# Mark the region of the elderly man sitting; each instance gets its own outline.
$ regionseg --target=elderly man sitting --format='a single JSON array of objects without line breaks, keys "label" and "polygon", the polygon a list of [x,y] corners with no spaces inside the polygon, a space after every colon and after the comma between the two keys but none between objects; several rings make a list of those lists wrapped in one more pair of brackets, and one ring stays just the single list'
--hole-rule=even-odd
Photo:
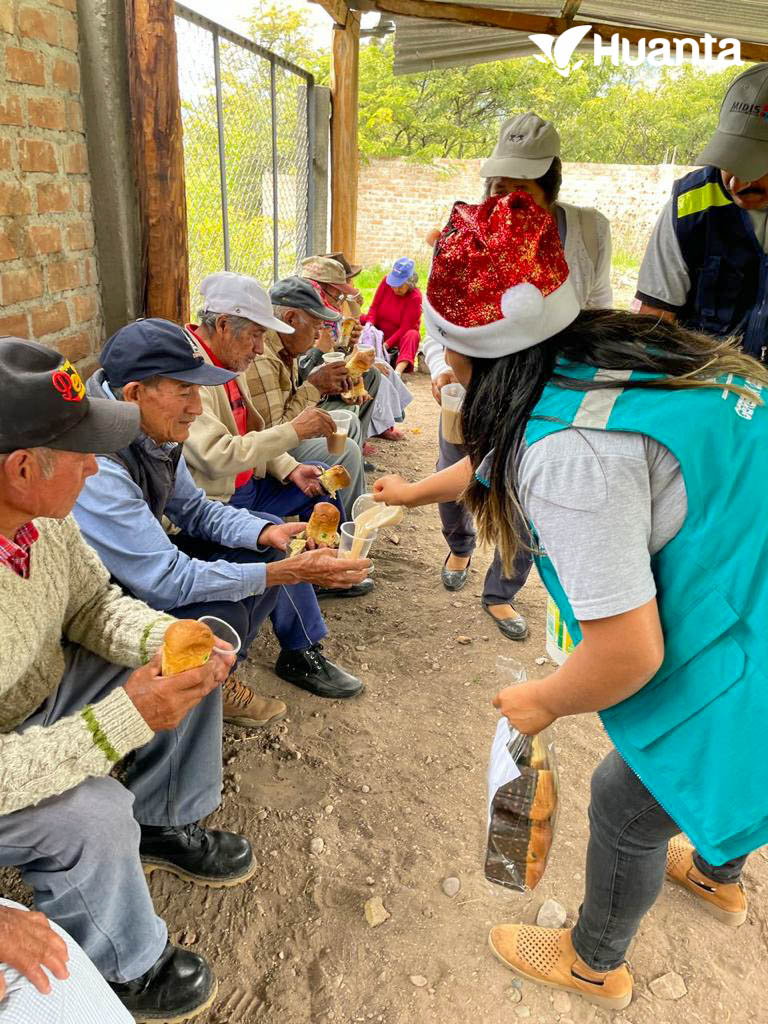
[{"label": "elderly man sitting", "polygon": [[[161,678],[160,646],[171,618],[120,592],[69,514],[83,482],[98,471],[94,455],[129,446],[140,427],[135,406],[90,400],[74,367],[59,354],[30,340],[2,339],[0,349],[0,865],[17,865],[34,892],[37,908],[73,936],[136,1019],[186,1019],[203,1011],[215,998],[216,980],[203,957],[170,944],[165,923],[155,914],[144,871],[160,868],[200,885],[229,886],[247,880],[257,868],[249,842],[237,834],[200,828],[196,823],[219,807],[221,788],[221,684],[234,658],[216,655],[200,668]],[[133,750],[120,783],[109,775],[114,765]],[[34,921],[18,926],[17,941]],[[112,1020],[107,1007],[97,1020]]]},{"label": "elderly man sitting", "polygon": [[[148,319],[123,327],[109,340],[101,354],[103,368],[88,380],[88,394],[116,399],[139,406],[142,433],[133,443],[99,460],[99,476],[85,483],[74,512],[83,533],[121,586],[154,606],[182,618],[212,615],[229,622],[243,640],[238,657],[244,659],[261,624],[269,614],[282,649],[275,666],[276,675],[320,697],[352,697],[363,689],[362,682],[323,656],[321,642],[328,633],[311,583],[342,588],[361,583],[369,562],[341,562],[324,550],[309,551],[287,560],[282,556],[292,536],[303,528],[302,524],[284,524],[274,516],[240,509],[207,499],[191,478],[181,447],[202,407],[200,390],[213,391],[235,378],[235,373],[207,364],[184,330],[166,320]],[[283,702],[258,696],[233,675],[224,686],[224,717],[235,725],[261,726],[285,715]],[[160,524],[164,516],[181,532],[169,536]]]},{"label": "elderly man sitting", "polygon": [[[275,328],[265,333],[263,354],[254,360],[246,376],[254,405],[266,423],[273,426],[286,422],[300,409],[314,408],[325,396],[337,396],[349,386],[344,362],[327,364],[320,361],[309,377],[300,384],[298,361],[314,344],[316,334],[325,321],[341,317],[339,313],[325,306],[319,294],[309,281],[294,276],[278,281],[270,290],[273,314],[277,318]],[[347,507],[366,489],[360,446],[362,442],[360,421],[353,414],[352,425],[342,456],[330,456],[324,439],[305,440],[291,452],[297,458],[308,461],[324,460],[343,464],[353,480],[344,499]]]}]

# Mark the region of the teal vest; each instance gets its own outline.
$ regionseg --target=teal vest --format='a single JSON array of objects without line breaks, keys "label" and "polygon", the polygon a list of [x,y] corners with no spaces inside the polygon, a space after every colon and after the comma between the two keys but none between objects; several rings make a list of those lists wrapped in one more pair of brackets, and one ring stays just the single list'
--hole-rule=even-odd
[{"label": "teal vest", "polygon": [[[669,448],[681,464],[689,510],[680,532],[651,559],[665,644],[665,657],[659,672],[638,693],[601,713],[603,724],[621,756],[709,862],[717,865],[768,843],[768,465],[768,408],[717,388],[680,391],[617,389],[574,392],[548,383],[525,431],[528,445],[569,426],[644,433]],[[542,580],[564,616],[576,644],[582,633],[549,557],[542,551],[536,558]],[[567,363],[561,371],[580,378],[593,377],[594,369]],[[630,375],[598,370],[598,376],[625,381]],[[737,379],[754,394],[760,394],[760,387]]]}]

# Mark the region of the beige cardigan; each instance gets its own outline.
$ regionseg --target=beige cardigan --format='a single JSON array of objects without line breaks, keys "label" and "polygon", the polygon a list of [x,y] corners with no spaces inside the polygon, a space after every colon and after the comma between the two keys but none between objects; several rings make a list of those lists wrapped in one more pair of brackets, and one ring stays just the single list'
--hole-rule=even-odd
[{"label": "beige cardigan", "polygon": [[[239,436],[225,386],[201,387],[200,392],[203,411],[191,426],[189,439],[184,442],[183,449],[185,460],[198,486],[202,487],[209,498],[226,502],[233,495],[235,478],[241,472],[252,469],[256,478],[262,478],[268,473],[282,482],[300,464],[286,452],[300,444],[294,428],[288,423],[265,429],[264,421],[253,405],[245,374],[239,374],[237,380],[247,411],[248,433]],[[211,360],[193,336],[189,335],[202,357],[210,364]]]}]

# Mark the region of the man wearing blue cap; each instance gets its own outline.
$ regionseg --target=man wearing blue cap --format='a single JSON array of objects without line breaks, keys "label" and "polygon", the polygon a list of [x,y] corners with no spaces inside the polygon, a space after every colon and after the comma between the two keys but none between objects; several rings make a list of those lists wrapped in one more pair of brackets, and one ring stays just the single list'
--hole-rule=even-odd
[{"label": "man wearing blue cap", "polygon": [[[279,518],[210,500],[193,481],[181,450],[191,425],[202,410],[200,387],[212,390],[234,379],[237,374],[206,362],[191,336],[179,326],[156,318],[131,323],[111,337],[101,353],[103,367],[88,380],[88,394],[137,404],[143,430],[132,444],[99,459],[100,474],[86,483],[74,509],[80,528],[119,583],[152,606],[185,618],[213,615],[228,622],[242,638],[241,661],[268,614],[282,648],[275,667],[277,675],[319,696],[337,698],[355,696],[364,684],[323,656],[321,642],[328,633],[311,584],[343,588],[361,584],[369,561],[342,562],[323,550],[310,551],[286,560],[283,556],[291,537],[304,528],[302,523],[284,524]],[[253,727],[266,725],[286,715],[284,702],[260,697],[232,675],[224,687],[226,721]],[[164,517],[179,531],[169,536],[161,525]]]},{"label": "man wearing blue cap", "polygon": [[422,307],[422,296],[416,285],[418,279],[416,274],[414,261],[409,258],[400,258],[395,261],[391,270],[379,284],[367,313],[360,317],[361,324],[371,323],[384,334],[384,344],[389,352],[395,355],[395,369],[400,376],[408,369],[413,370],[420,343],[420,326]]}]

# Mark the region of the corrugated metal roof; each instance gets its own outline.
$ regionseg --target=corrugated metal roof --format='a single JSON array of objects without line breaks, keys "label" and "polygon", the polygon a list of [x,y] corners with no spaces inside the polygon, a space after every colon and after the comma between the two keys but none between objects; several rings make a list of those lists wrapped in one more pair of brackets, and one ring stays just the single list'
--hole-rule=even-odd
[{"label": "corrugated metal roof", "polygon": [[[733,37],[758,43],[768,43],[768,4],[763,0],[739,0],[725,4],[720,0],[675,0],[674,6],[666,0],[584,0],[576,16],[578,23],[601,22],[649,29],[651,39],[653,30],[679,32],[683,35],[697,38],[707,31],[718,38]],[[396,26],[394,72],[400,74],[525,56],[539,51],[530,43],[527,33],[455,23],[398,16],[394,19]],[[493,7],[549,17],[559,17],[562,4],[535,1],[514,6],[505,0],[461,0],[462,5]],[[592,49],[592,42],[588,40],[580,49]]]}]

